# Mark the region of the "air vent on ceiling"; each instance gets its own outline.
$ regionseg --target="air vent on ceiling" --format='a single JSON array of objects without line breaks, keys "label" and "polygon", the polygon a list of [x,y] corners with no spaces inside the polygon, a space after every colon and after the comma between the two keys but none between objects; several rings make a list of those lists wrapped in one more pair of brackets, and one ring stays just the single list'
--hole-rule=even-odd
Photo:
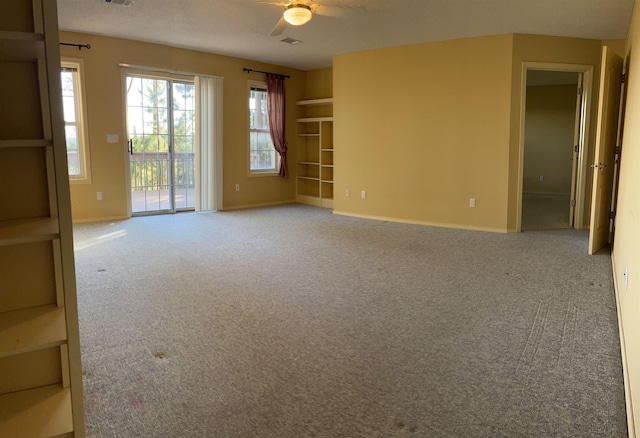
[{"label": "air vent on ceiling", "polygon": [[301,43],[303,41],[288,37],[281,40],[282,42],[287,43],[292,45],[296,45]]},{"label": "air vent on ceiling", "polygon": [[131,7],[135,0],[105,0],[106,3],[109,3],[121,5],[127,7]]}]

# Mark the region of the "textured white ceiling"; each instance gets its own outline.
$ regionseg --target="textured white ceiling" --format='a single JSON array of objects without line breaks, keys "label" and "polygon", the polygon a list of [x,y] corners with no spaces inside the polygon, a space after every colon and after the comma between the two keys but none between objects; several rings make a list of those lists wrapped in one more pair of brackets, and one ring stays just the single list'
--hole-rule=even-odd
[{"label": "textured white ceiling", "polygon": [[[313,0],[319,6],[362,6],[343,10],[346,16],[336,17],[315,15],[309,23],[300,27],[288,26],[281,36],[268,36],[282,14],[283,7],[270,4],[279,0],[136,0],[132,7],[109,4],[102,0],[58,0],[59,24],[61,29],[163,44],[232,56],[306,70],[330,66],[334,55],[370,49],[460,38],[510,33],[521,33],[601,39],[625,39],[635,0]],[[284,37],[291,37],[304,42],[294,46],[280,42]]]}]

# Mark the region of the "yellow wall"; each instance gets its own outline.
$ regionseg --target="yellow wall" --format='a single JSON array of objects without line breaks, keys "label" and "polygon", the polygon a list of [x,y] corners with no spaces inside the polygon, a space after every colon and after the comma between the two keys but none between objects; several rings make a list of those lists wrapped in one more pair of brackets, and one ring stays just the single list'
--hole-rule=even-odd
[{"label": "yellow wall", "polygon": [[[522,68],[524,61],[588,65],[594,66],[593,91],[597,90],[601,47],[600,40],[592,40],[515,34],[457,40],[392,48],[341,55],[334,58],[335,172],[335,209],[337,213],[464,228],[481,229],[505,232],[517,230],[519,192],[522,178],[520,141]],[[587,153],[591,153],[595,131],[595,117],[591,117]],[[595,115],[598,93],[594,93],[590,110]],[[469,208],[469,198],[476,198],[476,208]],[[359,197],[362,190],[367,190],[367,199]],[[585,192],[590,194],[590,182],[588,178]],[[350,189],[351,196],[345,197],[345,189]],[[586,197],[587,216],[590,197]]]},{"label": "yellow wall", "polygon": [[571,187],[572,165],[577,85],[566,85],[532,86],[527,87],[526,98],[526,119],[524,145],[523,191],[533,193],[571,193]]},{"label": "yellow wall", "polygon": [[317,99],[331,97],[333,96],[333,71],[332,67],[308,71],[307,74],[306,88],[305,95],[305,99]]},{"label": "yellow wall", "polygon": [[[335,56],[333,70],[334,105],[335,213],[470,228],[506,231],[509,146],[512,36],[504,35],[407,46]],[[476,198],[477,208],[469,208],[469,198]],[[366,190],[366,199],[361,199],[360,192]],[[345,196],[345,189],[350,189],[350,197]]]},{"label": "yellow wall", "polygon": [[[124,107],[120,63],[220,76],[224,78],[223,205],[224,209],[263,204],[289,202],[294,200],[294,178],[284,179],[274,176],[250,177],[248,170],[248,79],[264,80],[264,75],[256,73],[249,75],[241,70],[245,67],[292,75],[286,80],[287,104],[286,138],[292,145],[295,140],[296,101],[305,97],[306,72],[240,59],[146,43],[61,31],[60,40],[64,42],[91,44],[91,49],[79,51],[71,47],[61,47],[62,57],[84,58],[84,71],[92,180],[90,184],[73,184],[71,188],[73,217],[75,222],[127,217],[126,201],[128,164],[124,120]],[[120,144],[108,144],[105,139],[108,133],[119,134]],[[289,163],[296,163],[295,148],[290,148]],[[96,201],[97,191],[103,192],[103,201]],[[240,192],[235,192],[235,184],[240,184]]]},{"label": "yellow wall", "polygon": [[[518,211],[520,86],[521,64],[523,60],[599,64],[599,41],[519,35],[504,35],[425,44],[336,56],[334,67],[305,72],[228,57],[145,43],[61,31],[61,40],[92,45],[91,51],[62,47],[62,56],[84,59],[92,184],[72,184],[73,220],[82,221],[127,217],[127,162],[120,63],[215,75],[224,77],[224,112],[223,205],[225,209],[294,200],[294,181],[270,177],[251,177],[248,172],[246,91],[248,78],[262,80],[263,75],[242,73],[243,66],[293,75],[287,82],[287,137],[290,145],[295,144],[295,119],[300,113],[295,100],[335,96],[336,192],[335,211],[349,214],[393,218],[406,221],[501,231],[514,230]],[[106,144],[107,133],[120,134],[120,144]],[[289,147],[289,163],[295,163],[295,147]],[[478,201],[475,210],[467,207],[471,197]],[[367,190],[367,200],[360,199],[360,190]],[[96,201],[97,191],[103,192],[103,201]],[[343,195],[348,187],[353,194],[348,198]]]},{"label": "yellow wall", "polygon": [[[640,319],[637,314],[640,307],[640,197],[638,193],[640,185],[640,126],[637,122],[640,118],[640,69],[633,67],[640,57],[640,11],[636,5],[631,23],[627,44],[627,65],[631,66],[628,72],[626,109],[624,121],[624,132],[622,146],[618,201],[617,208],[615,240],[612,254],[619,310],[619,318],[623,335],[623,359],[626,359],[626,372],[627,396],[633,400],[633,411],[629,413],[631,419],[635,418],[635,424],[630,423],[631,436],[640,436],[640,430],[637,425],[640,418]],[[624,285],[624,275],[625,267],[629,268],[628,285],[626,291]]]},{"label": "yellow wall", "polygon": [[602,46],[606,46],[611,50],[618,54],[619,56],[624,57],[626,52],[626,41],[617,39],[615,40],[602,40]]}]

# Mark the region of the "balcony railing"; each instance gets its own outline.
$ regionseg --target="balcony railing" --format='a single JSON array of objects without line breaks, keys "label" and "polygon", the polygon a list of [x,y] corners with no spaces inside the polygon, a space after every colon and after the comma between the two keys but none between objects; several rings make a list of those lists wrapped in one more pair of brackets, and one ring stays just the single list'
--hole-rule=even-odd
[{"label": "balcony railing", "polygon": [[131,182],[133,212],[137,212],[170,209],[169,195],[172,185],[175,195],[176,209],[190,209],[195,207],[195,153],[173,153],[173,180],[171,180],[169,169],[172,163],[167,152],[149,153],[131,153],[130,160]]}]

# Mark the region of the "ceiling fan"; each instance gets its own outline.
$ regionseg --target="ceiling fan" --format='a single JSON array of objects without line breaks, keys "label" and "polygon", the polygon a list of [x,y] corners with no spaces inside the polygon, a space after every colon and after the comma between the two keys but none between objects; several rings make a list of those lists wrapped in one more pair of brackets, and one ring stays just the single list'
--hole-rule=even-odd
[{"label": "ceiling fan", "polygon": [[264,0],[259,2],[282,7],[284,8],[283,14],[280,19],[271,32],[270,36],[276,36],[282,34],[287,25],[302,26],[312,19],[313,14],[335,17],[343,17],[351,10],[365,10],[364,6],[360,4],[356,5],[346,5],[344,0],[325,0],[321,4],[313,0],[292,0],[284,2]]}]

